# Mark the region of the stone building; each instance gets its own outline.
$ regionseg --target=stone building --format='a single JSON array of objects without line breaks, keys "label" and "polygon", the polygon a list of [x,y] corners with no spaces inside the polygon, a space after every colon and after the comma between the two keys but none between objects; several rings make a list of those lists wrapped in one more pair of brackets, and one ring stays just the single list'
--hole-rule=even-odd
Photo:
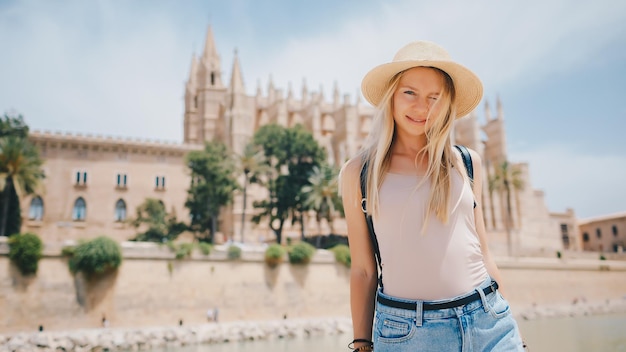
[{"label": "stone building", "polygon": [[582,248],[587,251],[614,252],[623,253],[626,246],[626,212],[613,214],[580,220],[578,223],[582,237]]},{"label": "stone building", "polygon": [[[122,241],[132,237],[136,231],[122,221],[135,213],[135,208],[149,197],[160,199],[166,207],[184,221],[188,220],[188,212],[184,206],[190,179],[184,164],[184,156],[188,151],[201,149],[205,141],[216,139],[223,141],[236,154],[241,154],[257,129],[266,123],[277,123],[287,127],[303,124],[327,151],[331,163],[339,164],[357,152],[368,132],[374,109],[358,97],[353,99],[348,95],[341,95],[336,84],[330,98],[326,99],[322,92],[310,91],[304,81],[297,100],[290,85],[286,91],[276,88],[270,79],[265,93],[259,85],[254,95],[247,95],[237,52],[234,57],[228,84],[223,83],[222,65],[210,27],[201,57],[193,56],[185,89],[182,144],[175,144],[114,138],[105,136],[79,135],[34,131],[29,138],[41,149],[46,176],[43,189],[23,202],[25,218],[23,231],[36,231],[48,242],[91,237],[104,234]],[[533,189],[528,174],[528,164],[510,164],[518,171],[524,187],[512,190],[507,204],[505,194],[496,190],[489,192],[489,177],[485,177],[483,206],[487,228],[495,250],[501,253],[506,251],[507,236],[511,237],[518,254],[540,250],[558,250],[564,247],[560,226],[576,221],[574,214],[551,215],[545,204],[543,192]],[[458,121],[455,127],[455,143],[463,144],[481,153],[486,174],[493,175],[503,162],[507,160],[505,124],[502,104],[498,98],[494,117],[489,105],[485,103],[485,123],[481,124],[475,111]],[[267,225],[254,226],[249,220],[245,222],[246,229],[241,229],[242,195],[236,193],[234,204],[224,211],[220,220],[220,230],[226,238],[245,233],[245,241],[267,240],[273,238]],[[253,184],[249,191],[247,216],[251,218],[252,201],[266,196],[263,190]],[[284,229],[285,236],[299,236],[299,227]],[[335,226],[336,233],[345,233],[346,226],[339,221]],[[311,217],[309,234],[317,231]],[[508,213],[512,223],[507,226]]]}]

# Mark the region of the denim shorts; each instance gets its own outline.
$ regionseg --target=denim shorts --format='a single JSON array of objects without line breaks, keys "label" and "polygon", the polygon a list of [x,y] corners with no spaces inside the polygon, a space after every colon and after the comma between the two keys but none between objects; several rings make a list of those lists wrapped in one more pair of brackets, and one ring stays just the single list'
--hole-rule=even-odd
[{"label": "denim shorts", "polygon": [[485,294],[483,290],[491,285],[491,278],[487,278],[484,283],[469,293],[450,299],[438,301],[429,301],[425,303],[443,303],[463,298],[478,292],[480,298],[467,304],[458,307],[435,310],[423,310],[423,301],[406,300],[390,296],[378,291],[378,295],[396,302],[416,303],[416,310],[410,310],[383,305],[377,301],[373,334],[374,347],[376,352],[428,351],[437,352],[444,352],[453,351],[464,352],[491,351],[495,352],[506,351],[524,351],[517,324],[511,313],[509,304],[498,291]]}]

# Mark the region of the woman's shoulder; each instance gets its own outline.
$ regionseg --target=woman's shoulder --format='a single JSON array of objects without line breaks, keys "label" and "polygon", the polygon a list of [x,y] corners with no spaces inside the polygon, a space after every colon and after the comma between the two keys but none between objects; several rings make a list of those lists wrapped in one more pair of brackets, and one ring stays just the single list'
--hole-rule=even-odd
[{"label": "woman's shoulder", "polygon": [[360,174],[364,164],[362,156],[359,155],[352,158],[345,162],[341,169],[340,174],[342,178],[354,179],[356,177],[360,178]]}]

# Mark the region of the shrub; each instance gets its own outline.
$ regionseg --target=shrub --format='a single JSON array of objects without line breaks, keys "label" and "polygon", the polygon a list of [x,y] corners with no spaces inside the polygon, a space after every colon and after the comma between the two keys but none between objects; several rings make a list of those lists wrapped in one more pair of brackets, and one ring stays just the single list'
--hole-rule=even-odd
[{"label": "shrub", "polygon": [[348,240],[347,236],[338,235],[334,234],[330,234],[328,235],[315,235],[304,238],[304,241],[311,244],[315,246],[319,245],[319,248],[326,249],[330,249],[334,247],[339,244],[348,245]]},{"label": "shrub", "polygon": [[600,254],[599,259],[600,260],[604,261],[605,259],[606,261],[606,257],[602,254]]},{"label": "shrub", "polygon": [[349,268],[350,266],[351,268],[351,257],[349,248],[347,245],[339,244],[330,249],[334,254],[335,256],[336,261],[343,264]]},{"label": "shrub", "polygon": [[280,245],[276,244],[272,244],[265,250],[265,262],[271,267],[275,267],[279,264],[283,262],[285,253],[285,249]]},{"label": "shrub", "polygon": [[562,257],[562,253],[559,251],[556,252],[557,258],[561,259]]},{"label": "shrub", "polygon": [[308,243],[304,242],[300,242],[290,248],[288,252],[289,261],[293,264],[305,264],[309,263],[311,259],[315,252],[315,247]]},{"label": "shrub", "polygon": [[176,259],[181,259],[190,257],[192,253],[194,247],[193,243],[181,243],[175,250],[175,255]]},{"label": "shrub", "polygon": [[84,242],[75,247],[73,256],[69,259],[69,268],[72,273],[82,272],[88,278],[96,274],[102,274],[116,269],[121,265],[122,259],[121,249],[118,243],[107,237],[101,236],[92,240]]},{"label": "shrub", "polygon": [[10,237],[8,242],[10,246],[9,255],[10,260],[17,266],[22,275],[33,275],[37,273],[38,267],[38,262],[42,255],[43,247],[43,243],[37,235],[30,233],[21,234],[17,234]]},{"label": "shrub", "polygon": [[232,245],[228,247],[227,253],[228,259],[232,260],[236,260],[241,258],[241,248],[237,247],[239,246]]},{"label": "shrub", "polygon": [[61,255],[64,257],[71,257],[73,256],[75,252],[76,246],[64,246],[61,251]]},{"label": "shrub", "polygon": [[197,245],[200,251],[203,255],[208,256],[210,253],[212,249],[211,245],[209,243],[203,242],[201,242],[197,244]]}]

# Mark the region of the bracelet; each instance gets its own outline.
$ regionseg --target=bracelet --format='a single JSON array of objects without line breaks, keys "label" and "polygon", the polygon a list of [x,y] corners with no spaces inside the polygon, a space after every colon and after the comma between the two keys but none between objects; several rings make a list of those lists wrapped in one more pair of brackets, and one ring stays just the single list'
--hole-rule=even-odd
[{"label": "bracelet", "polygon": [[[350,343],[349,342],[348,347],[353,350],[351,351],[353,352],[368,351],[373,351],[373,343],[371,340],[363,339],[355,339]],[[355,343],[367,343],[367,345],[363,345],[357,348],[353,348]]]}]

